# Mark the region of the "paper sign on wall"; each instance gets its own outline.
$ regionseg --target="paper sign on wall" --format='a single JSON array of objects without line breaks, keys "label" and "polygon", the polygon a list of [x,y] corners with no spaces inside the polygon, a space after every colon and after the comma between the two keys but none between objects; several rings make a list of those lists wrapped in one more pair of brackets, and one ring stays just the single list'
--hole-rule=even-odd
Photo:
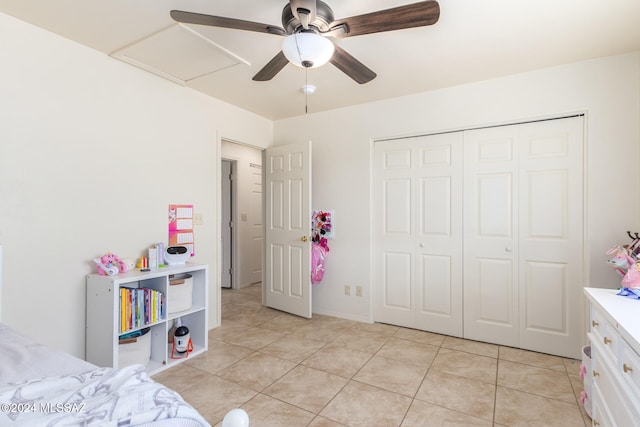
[{"label": "paper sign on wall", "polygon": [[169,238],[169,246],[186,246],[192,256],[194,256],[194,243],[193,220],[194,213],[193,205],[170,204],[168,214]]}]

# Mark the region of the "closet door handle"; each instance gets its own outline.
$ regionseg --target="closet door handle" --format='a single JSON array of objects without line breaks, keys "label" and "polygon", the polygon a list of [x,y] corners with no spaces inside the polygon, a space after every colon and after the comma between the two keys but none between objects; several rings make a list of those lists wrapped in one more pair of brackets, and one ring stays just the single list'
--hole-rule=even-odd
[{"label": "closet door handle", "polygon": [[505,251],[508,252],[512,252],[512,248],[508,246],[506,248],[505,246]]},{"label": "closet door handle", "polygon": [[628,366],[630,365],[624,364],[623,365],[623,371],[626,373],[631,372],[633,371],[632,367]]}]

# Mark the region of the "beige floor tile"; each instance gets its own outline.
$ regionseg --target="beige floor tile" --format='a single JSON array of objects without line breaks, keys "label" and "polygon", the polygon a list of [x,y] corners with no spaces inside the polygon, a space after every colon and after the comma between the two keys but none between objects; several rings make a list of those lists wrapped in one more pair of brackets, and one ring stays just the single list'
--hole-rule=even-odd
[{"label": "beige floor tile", "polygon": [[395,334],[401,327],[380,323],[358,323],[350,329],[360,331],[382,335],[391,336]]},{"label": "beige floor tile", "polygon": [[286,314],[280,314],[272,319],[265,322],[259,325],[262,328],[280,332],[290,333],[298,329],[311,323],[311,320],[285,313]]},{"label": "beige floor tile", "polygon": [[395,339],[396,338],[404,339],[424,344],[434,345],[439,347],[445,339],[445,336],[425,331],[418,330],[405,328],[400,328],[394,335]]},{"label": "beige floor tile", "polygon": [[292,332],[293,335],[300,336],[311,339],[327,343],[332,341],[342,334],[342,330],[334,330],[329,326],[325,327],[320,323],[316,323],[314,322],[304,326]]},{"label": "beige floor tile", "polygon": [[285,335],[279,332],[269,330],[257,327],[253,327],[227,338],[225,341],[226,342],[254,350],[258,350],[270,344]]},{"label": "beige floor tile", "polygon": [[382,388],[386,390],[412,397],[413,397],[418,389],[427,370],[427,366],[421,366],[390,359],[376,355],[367,362],[354,377],[353,379],[360,382]]},{"label": "beige floor tile", "polygon": [[489,421],[493,421],[495,393],[496,388],[495,385],[477,380],[462,377],[434,370],[430,370],[426,376],[416,395],[416,399],[427,402],[442,407]]},{"label": "beige floor tile", "polygon": [[565,365],[561,357],[515,348],[501,346],[499,358],[502,360],[506,360],[519,363],[555,370],[555,371],[566,372]]},{"label": "beige floor tile", "polygon": [[153,376],[152,379],[179,393],[180,393],[187,388],[192,386],[197,382],[203,379],[203,372],[200,370],[189,366],[185,364],[183,364],[165,370]]},{"label": "beige floor tile", "polygon": [[324,328],[328,328],[338,332],[342,332],[351,328],[354,326],[359,324],[360,322],[323,315],[318,315],[314,314],[312,318],[312,323],[316,325]]},{"label": "beige floor tile", "polygon": [[387,426],[399,426],[411,403],[412,399],[408,397],[354,381],[350,381],[322,411],[319,415],[332,420],[352,427]]},{"label": "beige floor tile", "polygon": [[319,413],[327,404],[345,385],[348,381],[348,379],[301,365],[299,365],[289,372],[280,379],[263,391],[262,393],[270,396],[306,410],[313,412],[315,414]]},{"label": "beige floor tile", "polygon": [[538,367],[516,363],[504,360],[500,360],[498,368],[498,376],[497,385],[549,398],[561,400],[570,403],[575,403],[575,397],[571,383],[566,373]]},{"label": "beige floor tile", "polygon": [[223,341],[234,336],[239,333],[242,332],[251,327],[247,325],[232,321],[233,320],[225,319],[223,318],[220,326],[216,328],[212,329],[208,331],[208,336],[210,340]]},{"label": "beige floor tile", "polygon": [[444,340],[441,347],[490,357],[497,358],[499,349],[498,345],[452,337],[448,336]]},{"label": "beige floor tile", "polygon": [[263,307],[258,309],[250,307],[236,305],[232,313],[228,314],[223,318],[251,326],[256,326],[264,322],[271,320],[279,315],[279,312],[275,310]]},{"label": "beige floor tile", "polygon": [[204,371],[214,374],[227,367],[246,357],[254,352],[253,350],[223,342],[210,341],[208,351],[185,362],[186,365]]},{"label": "beige floor tile", "polygon": [[376,354],[378,356],[382,356],[391,359],[414,364],[428,368],[430,366],[438,351],[438,347],[431,345],[393,337],[392,336]]},{"label": "beige floor tile", "polygon": [[299,363],[307,358],[324,346],[325,344],[321,342],[294,335],[286,335],[259,350],[263,353],[272,355],[295,363]]},{"label": "beige floor tile", "polygon": [[243,386],[257,391],[261,391],[279,379],[285,374],[295,367],[294,363],[268,355],[260,353],[254,353],[233,365],[220,371],[218,375],[223,378]]},{"label": "beige floor tile", "polygon": [[497,359],[455,350],[441,348],[433,362],[430,368],[466,378],[474,379],[488,383],[495,384],[497,371]]},{"label": "beige floor tile", "polygon": [[332,341],[333,344],[346,346],[345,347],[373,354],[379,350],[390,338],[389,336],[382,335],[350,329],[342,333],[342,334]]},{"label": "beige floor tile", "polygon": [[565,367],[566,371],[569,375],[579,376],[580,374],[580,368],[582,364],[582,361],[580,360],[573,359],[563,358],[563,363]]},{"label": "beige floor tile", "polygon": [[499,386],[497,388],[495,422],[503,425],[516,427],[523,426],[558,427],[584,427],[584,422],[577,405],[543,397]]},{"label": "beige floor tile", "polygon": [[199,412],[209,423],[213,425],[221,421],[226,413],[232,409],[243,405],[256,395],[256,391],[241,386],[233,382],[228,381],[213,375],[205,374],[202,381],[187,389],[180,393],[183,398]]},{"label": "beige floor tile", "polygon": [[315,416],[315,414],[281,401],[262,394],[259,394],[242,406],[249,416],[249,425],[252,427],[285,427],[304,426],[308,425]]},{"label": "beige floor tile", "polygon": [[329,344],[302,362],[303,365],[324,371],[328,373],[341,376],[347,378],[352,378],[371,357],[370,354],[350,349],[340,345]]},{"label": "beige floor tile", "polygon": [[401,425],[403,427],[492,427],[492,422],[478,418],[465,414],[417,400],[414,400],[408,412]]},{"label": "beige floor tile", "polygon": [[316,416],[313,420],[307,427],[344,427],[345,425],[329,419],[320,416]]}]

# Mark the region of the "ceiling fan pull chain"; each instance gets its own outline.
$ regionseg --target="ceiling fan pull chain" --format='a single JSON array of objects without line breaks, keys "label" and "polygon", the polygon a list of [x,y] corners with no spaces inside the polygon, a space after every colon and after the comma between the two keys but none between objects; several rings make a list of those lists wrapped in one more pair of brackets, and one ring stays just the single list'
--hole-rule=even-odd
[{"label": "ceiling fan pull chain", "polygon": [[[309,91],[305,89],[304,94],[304,112],[305,114],[309,114]],[[305,87],[309,87],[309,69],[305,67],[304,72],[304,85]]]}]

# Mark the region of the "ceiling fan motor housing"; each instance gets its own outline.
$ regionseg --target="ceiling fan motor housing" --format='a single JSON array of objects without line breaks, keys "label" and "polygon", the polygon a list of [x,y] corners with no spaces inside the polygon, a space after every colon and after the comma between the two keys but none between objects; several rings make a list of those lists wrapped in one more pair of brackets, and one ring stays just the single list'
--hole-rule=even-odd
[{"label": "ceiling fan motor housing", "polygon": [[[334,20],[334,15],[332,9],[325,3],[321,1],[316,1],[316,10],[315,19],[309,23],[310,27],[320,32],[325,32],[330,29],[330,25]],[[302,23],[294,14],[289,3],[287,3],[284,8],[282,14],[282,24],[287,34],[294,34],[302,29]]]}]

